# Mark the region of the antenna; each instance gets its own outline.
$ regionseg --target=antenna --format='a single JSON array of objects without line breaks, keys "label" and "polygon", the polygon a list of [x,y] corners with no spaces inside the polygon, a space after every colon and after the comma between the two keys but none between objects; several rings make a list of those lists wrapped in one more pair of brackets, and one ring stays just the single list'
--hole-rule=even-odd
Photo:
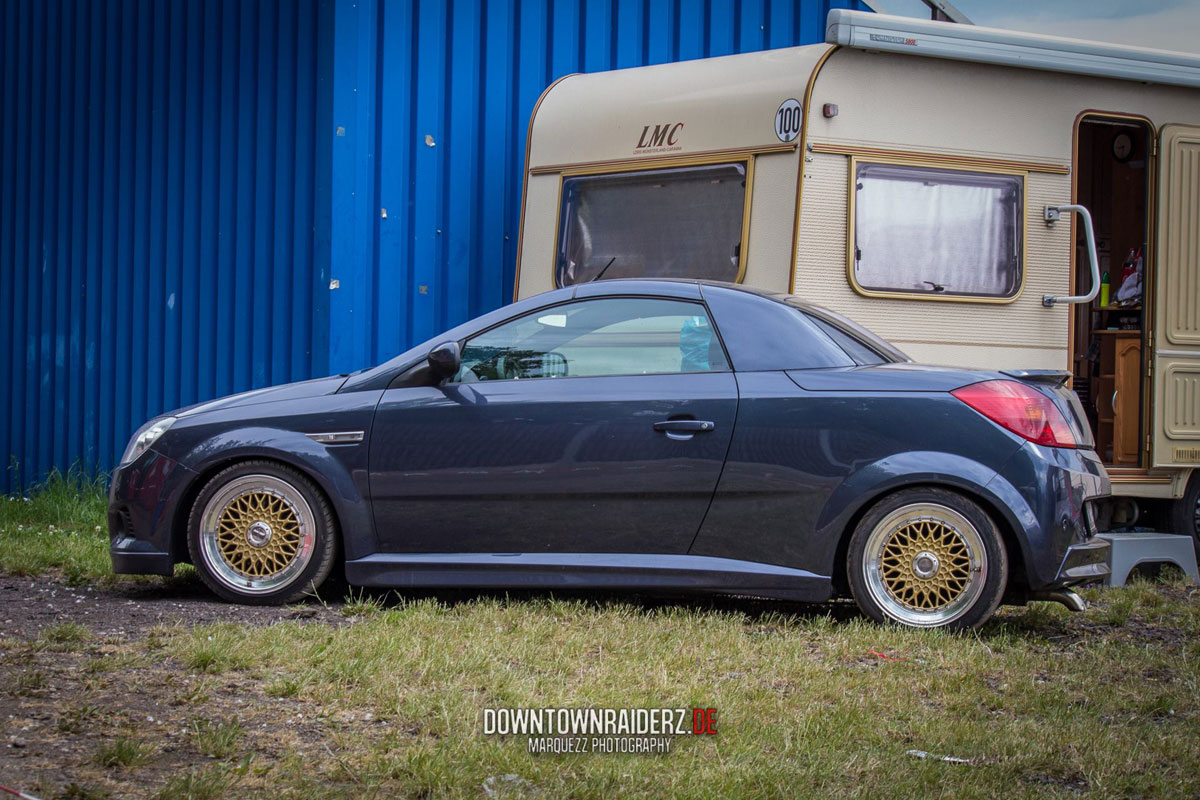
[{"label": "antenna", "polygon": [[592,280],[592,282],[600,280],[600,279],[607,270],[615,261],[617,257],[615,256],[610,259],[610,260],[597,274]]}]

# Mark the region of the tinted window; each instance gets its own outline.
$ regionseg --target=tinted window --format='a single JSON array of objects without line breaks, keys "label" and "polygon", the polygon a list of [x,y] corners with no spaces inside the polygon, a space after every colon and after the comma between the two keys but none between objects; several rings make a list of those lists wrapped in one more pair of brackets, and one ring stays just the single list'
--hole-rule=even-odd
[{"label": "tinted window", "polygon": [[866,345],[829,323],[816,317],[810,317],[838,346],[860,365],[869,365],[885,363],[885,359]]},{"label": "tinted window", "polygon": [[738,289],[703,286],[704,297],[720,327],[721,333],[735,367],[741,371],[780,370],[854,366],[856,362],[849,356],[806,315],[790,305]]},{"label": "tinted window", "polygon": [[802,311],[811,318],[827,323],[832,327],[843,332],[883,358],[884,362],[907,362],[912,361],[908,356],[893,345],[849,318],[823,307],[811,305],[789,295],[786,302]]},{"label": "tinted window", "polygon": [[700,372],[727,370],[729,366],[709,317],[701,304],[682,301],[644,298],[605,298],[575,302],[543,309],[498,326],[467,341],[462,351],[462,366],[454,382],[563,377]]},{"label": "tinted window", "polygon": [[559,287],[591,281],[603,274],[604,279],[638,277],[694,278],[734,281],[740,272],[746,186],[746,166],[735,163],[564,178],[555,282]]},{"label": "tinted window", "polygon": [[860,287],[874,291],[1009,298],[1015,296],[1020,287],[1023,222],[1023,176],[917,166],[859,162],[856,167],[854,206],[854,278]]}]

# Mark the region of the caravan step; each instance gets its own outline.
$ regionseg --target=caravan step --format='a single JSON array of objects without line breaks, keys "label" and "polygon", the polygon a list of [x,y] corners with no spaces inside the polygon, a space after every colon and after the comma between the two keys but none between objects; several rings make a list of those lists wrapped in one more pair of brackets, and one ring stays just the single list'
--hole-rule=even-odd
[{"label": "caravan step", "polygon": [[1139,564],[1158,563],[1171,563],[1177,566],[1195,582],[1200,582],[1194,541],[1192,536],[1153,532],[1119,533],[1106,532],[1097,535],[1111,542],[1110,559],[1110,574],[1104,583],[1109,586],[1123,586],[1131,573]]}]

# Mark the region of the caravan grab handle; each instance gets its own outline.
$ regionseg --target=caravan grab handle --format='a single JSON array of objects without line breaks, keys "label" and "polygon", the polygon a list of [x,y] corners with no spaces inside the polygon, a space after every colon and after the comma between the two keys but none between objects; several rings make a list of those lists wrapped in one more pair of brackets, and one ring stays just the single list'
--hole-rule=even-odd
[{"label": "caravan grab handle", "polygon": [[1076,204],[1066,204],[1055,206],[1046,205],[1044,209],[1044,218],[1048,226],[1059,219],[1060,212],[1067,211],[1078,213],[1081,218],[1086,238],[1092,278],[1090,292],[1084,295],[1062,296],[1047,294],[1043,295],[1042,302],[1045,307],[1052,307],[1058,303],[1076,304],[1089,303],[1097,296],[1100,288],[1100,273],[1091,214],[1086,207]]}]

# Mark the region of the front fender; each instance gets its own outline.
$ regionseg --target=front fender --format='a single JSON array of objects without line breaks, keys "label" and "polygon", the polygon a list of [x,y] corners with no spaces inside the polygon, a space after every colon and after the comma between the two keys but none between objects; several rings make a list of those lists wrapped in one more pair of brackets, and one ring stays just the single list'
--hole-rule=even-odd
[{"label": "front fender", "polygon": [[196,475],[196,479],[187,489],[193,496],[211,476],[227,465],[235,462],[256,459],[268,459],[289,465],[300,471],[316,483],[329,500],[340,525],[346,559],[358,558],[375,551],[375,530],[369,502],[367,475],[367,436],[362,443],[331,445],[317,443],[301,432],[263,426],[247,426],[220,431],[202,440],[185,453],[178,456],[179,462]]}]

